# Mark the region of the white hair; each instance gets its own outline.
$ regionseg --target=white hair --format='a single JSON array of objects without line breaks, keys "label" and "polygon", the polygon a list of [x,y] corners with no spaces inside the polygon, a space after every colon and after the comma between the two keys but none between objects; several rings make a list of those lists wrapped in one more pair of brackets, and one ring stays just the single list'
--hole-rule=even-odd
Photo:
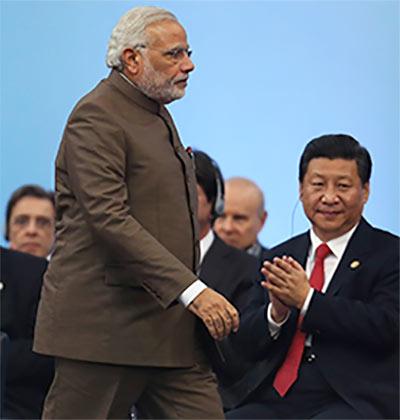
[{"label": "white hair", "polygon": [[177,22],[177,18],[170,12],[162,8],[151,6],[145,6],[141,7],[137,7],[130,10],[122,16],[112,31],[108,46],[106,61],[108,67],[115,68],[122,71],[123,66],[122,59],[121,61],[123,51],[127,48],[134,48],[147,43],[145,29],[152,23],[163,20],[172,20]]}]

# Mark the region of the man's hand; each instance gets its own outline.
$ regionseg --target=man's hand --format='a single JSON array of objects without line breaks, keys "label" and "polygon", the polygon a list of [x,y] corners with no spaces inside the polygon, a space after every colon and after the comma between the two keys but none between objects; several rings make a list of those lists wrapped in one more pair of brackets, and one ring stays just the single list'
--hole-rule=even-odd
[{"label": "man's hand", "polygon": [[194,299],[188,307],[188,309],[201,319],[206,326],[210,334],[214,339],[221,340],[227,336],[232,331],[236,332],[239,327],[239,315],[236,309],[221,295],[210,288],[207,288]]},{"label": "man's hand", "polygon": [[[289,312],[289,307],[279,300],[273,293],[268,290],[268,293],[271,304],[271,316],[273,320],[277,323],[281,323],[287,316]],[[262,285],[268,282],[268,280],[265,281],[267,282],[263,282]]]},{"label": "man's hand", "polygon": [[303,305],[310,288],[307,276],[301,265],[291,257],[284,256],[281,258],[274,258],[273,263],[265,261],[261,271],[268,280],[261,284],[274,296],[286,306],[299,308],[300,310]]}]

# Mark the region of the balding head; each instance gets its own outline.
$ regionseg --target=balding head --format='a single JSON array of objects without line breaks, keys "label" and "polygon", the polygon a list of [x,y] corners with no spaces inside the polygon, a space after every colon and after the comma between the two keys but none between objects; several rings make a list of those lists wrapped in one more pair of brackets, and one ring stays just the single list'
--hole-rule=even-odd
[{"label": "balding head", "polygon": [[223,216],[218,219],[215,224],[215,229],[218,235],[227,243],[240,249],[246,249],[251,246],[257,241],[257,237],[263,226],[267,217],[267,213],[265,209],[264,195],[260,188],[250,179],[239,177],[229,178],[225,183],[225,210]]}]

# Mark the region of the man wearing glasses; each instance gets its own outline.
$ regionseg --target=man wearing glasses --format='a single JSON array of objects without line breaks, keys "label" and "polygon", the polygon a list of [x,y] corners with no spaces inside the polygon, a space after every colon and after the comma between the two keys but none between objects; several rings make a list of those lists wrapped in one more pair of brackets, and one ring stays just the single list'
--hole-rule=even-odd
[{"label": "man wearing glasses", "polygon": [[56,376],[46,400],[43,417],[47,419],[62,418],[128,418],[133,403],[141,418],[224,418],[215,382],[195,332],[196,315],[203,321],[213,338],[221,339],[240,326],[237,311],[227,300],[200,281],[195,274],[198,262],[198,241],[196,184],[192,160],[181,143],[173,120],[164,105],[184,96],[190,72],[194,69],[184,29],[170,12],[154,7],[139,7],[127,12],[112,31],[106,63],[112,68],[111,74],[77,104],[68,120],[56,161],[57,209],[59,217],[55,250],[45,278],[36,329],[35,351],[56,356]]}]

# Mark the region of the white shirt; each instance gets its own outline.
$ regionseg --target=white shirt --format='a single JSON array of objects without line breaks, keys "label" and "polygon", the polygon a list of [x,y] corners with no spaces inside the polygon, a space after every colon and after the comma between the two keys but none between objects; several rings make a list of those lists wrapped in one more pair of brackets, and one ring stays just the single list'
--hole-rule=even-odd
[{"label": "white shirt", "polygon": [[[207,286],[200,280],[197,280],[191,285],[180,295],[179,300],[186,308]],[[201,264],[207,252],[211,246],[214,240],[215,236],[211,228],[206,235],[200,242],[200,264]]]},{"label": "white shirt", "polygon": [[[324,283],[321,292],[325,293],[332,279],[335,272],[346,249],[348,242],[359,224],[357,224],[350,230],[343,235],[330,241],[326,242],[332,252],[324,259]],[[315,233],[312,228],[310,231],[310,235],[311,245],[308,254],[305,271],[309,279],[315,263],[315,258],[316,250],[323,242]],[[279,334],[280,328],[287,320],[289,318],[289,314],[282,322],[276,323],[271,316],[271,304],[269,304],[267,310],[268,325],[270,333],[273,338],[277,338]],[[310,302],[315,290],[311,288],[299,313],[304,316],[308,309]],[[311,339],[310,335],[307,339],[306,344],[311,345]]]},{"label": "white shirt", "polygon": [[212,244],[215,238],[215,236],[212,229],[210,229],[206,235],[200,241],[200,266],[205,256]]},{"label": "white shirt", "polygon": [[[195,282],[190,285],[187,289],[185,289],[178,299],[186,308],[205,288],[209,287],[200,280],[196,280]],[[205,255],[212,244],[214,240],[214,235],[212,229],[210,229],[206,236],[200,241],[200,260],[199,264],[201,264]]]}]

